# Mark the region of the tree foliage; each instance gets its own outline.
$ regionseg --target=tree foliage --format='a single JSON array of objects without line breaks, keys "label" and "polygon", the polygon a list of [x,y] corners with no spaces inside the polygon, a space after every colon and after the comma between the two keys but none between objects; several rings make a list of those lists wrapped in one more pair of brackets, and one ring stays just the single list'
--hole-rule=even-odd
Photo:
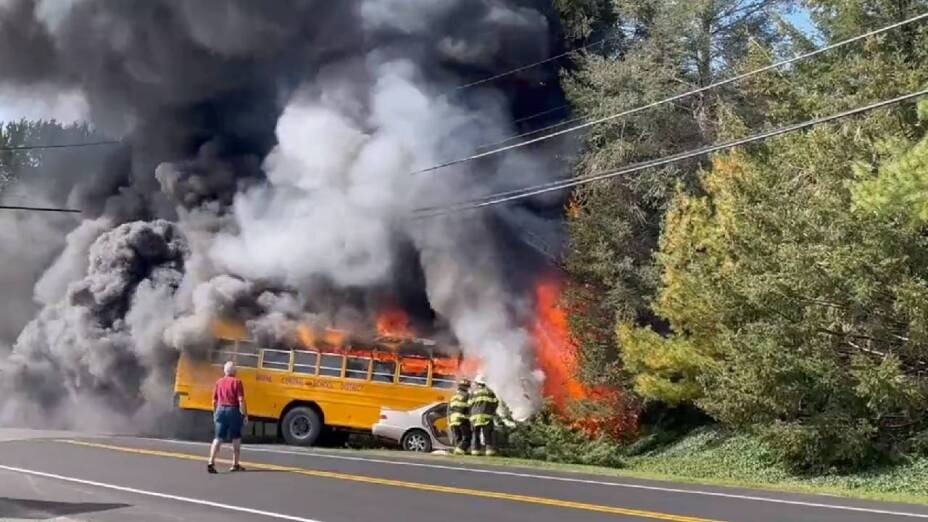
[{"label": "tree foliage", "polygon": [[[928,228],[928,104],[917,110],[910,103],[689,163],[682,163],[578,190],[569,211],[571,239],[567,267],[575,286],[570,293],[573,327],[587,363],[587,379],[625,377],[640,396],[652,403],[695,406],[732,429],[761,435],[776,456],[796,470],[813,471],[855,467],[924,450],[928,433]],[[781,15],[791,2],[709,1],[679,2],[626,0],[612,3],[625,40],[615,54],[589,54],[563,84],[579,111],[595,116],[610,114],[776,61],[780,56],[808,51],[815,45],[842,40],[927,11],[928,0],[808,0],[798,3],[811,14],[815,36],[788,24]],[[586,174],[848,109],[918,90],[928,84],[928,28],[912,25],[722,89],[615,120],[592,131],[576,171]]]},{"label": "tree foliage", "polygon": [[29,173],[42,165],[47,154],[55,154],[55,151],[35,150],[9,150],[9,148],[33,145],[80,143],[99,138],[87,124],[63,124],[53,120],[49,121],[45,120],[35,121],[20,120],[13,122],[0,123],[0,195],[10,189],[18,178]]},{"label": "tree foliage", "polygon": [[[673,403],[688,399],[725,424],[762,435],[776,454],[795,469],[810,471],[855,467],[917,449],[927,427],[926,406],[928,347],[924,319],[928,304],[928,244],[924,231],[925,128],[912,106],[882,110],[866,117],[780,138],[752,148],[719,155],[706,168],[697,191],[679,188],[666,217],[660,247],[661,288],[653,309],[668,322],[673,333],[662,338],[623,324],[618,334],[628,340],[624,353],[627,364],[636,374],[637,391],[649,399]],[[923,29],[912,35],[920,45],[894,38],[875,39],[860,49],[799,66],[784,76],[760,78],[744,87],[747,95],[765,109],[767,124],[780,124],[861,105],[914,90],[928,82],[923,52],[926,34]],[[824,34],[842,38],[886,23],[888,18],[869,16],[877,1],[862,9],[863,2],[821,3],[814,13]],[[676,377],[673,387],[647,385],[667,374]],[[747,123],[736,117],[729,126],[737,134]],[[898,18],[910,16],[920,8],[910,1],[911,11],[898,12]],[[665,355],[663,365],[647,364]]]},{"label": "tree foliage", "polygon": [[[715,81],[733,73],[754,45],[774,45],[782,35],[776,25],[779,9],[789,2],[770,0],[726,0],[679,2],[647,0],[610,1],[608,15],[594,25],[599,33],[616,35],[612,47],[592,50],[579,60],[578,67],[564,78],[563,86],[578,113],[593,118],[607,116]],[[571,328],[582,347],[583,375],[588,382],[622,382],[615,330],[616,320],[647,324],[662,332],[666,324],[648,308],[660,283],[654,262],[663,215],[678,183],[693,187],[702,161],[693,161],[637,173],[610,183],[586,186],[575,192],[569,219],[570,240],[566,264],[574,284],[567,292],[568,305],[573,311]],[[731,91],[719,91],[663,105],[595,127],[587,138],[585,151],[576,168],[578,176],[593,173],[702,146],[716,139],[718,111],[751,111],[750,106],[730,104]],[[582,13],[590,13],[593,5],[602,14],[604,3],[564,1],[560,5],[567,19],[575,15],[570,6],[583,5]]]}]

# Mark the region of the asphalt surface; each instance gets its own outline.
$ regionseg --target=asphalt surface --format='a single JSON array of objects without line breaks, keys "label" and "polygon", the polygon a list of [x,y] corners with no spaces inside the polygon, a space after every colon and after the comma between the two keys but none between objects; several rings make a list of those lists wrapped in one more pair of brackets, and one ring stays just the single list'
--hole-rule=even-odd
[{"label": "asphalt surface", "polygon": [[205,473],[206,444],[125,437],[92,437],[58,433],[0,432],[0,520],[111,521],[215,521],[288,520],[310,522],[453,520],[457,522],[498,520],[544,522],[611,520],[696,522],[715,521],[814,521],[843,522],[928,520],[928,506],[857,501],[834,497],[773,493],[746,489],[699,486],[495,466],[426,458],[388,457],[271,445],[247,446],[242,456],[247,472],[226,473],[227,463],[221,463],[219,476]]}]

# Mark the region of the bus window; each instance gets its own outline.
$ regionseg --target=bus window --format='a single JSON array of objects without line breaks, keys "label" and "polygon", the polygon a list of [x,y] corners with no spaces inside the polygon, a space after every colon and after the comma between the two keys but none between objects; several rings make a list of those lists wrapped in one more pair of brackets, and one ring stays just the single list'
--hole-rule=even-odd
[{"label": "bus window", "polygon": [[290,351],[274,350],[266,349],[262,351],[261,369],[266,369],[282,371],[288,371],[290,368]]},{"label": "bus window", "polygon": [[223,365],[225,362],[234,360],[235,348],[235,342],[223,340],[219,342],[217,349],[210,352],[210,362],[214,364]]},{"label": "bus window", "polygon": [[448,375],[440,374],[433,370],[432,383],[432,387],[438,388],[449,389],[454,388],[456,380],[454,374]]},{"label": "bus window", "polygon": [[373,367],[372,380],[378,382],[393,383],[396,371],[396,361],[374,360]]},{"label": "bus window", "polygon": [[343,358],[341,355],[323,354],[320,359],[320,363],[319,374],[324,376],[341,377],[342,371],[342,364]]},{"label": "bus window", "polygon": [[236,366],[244,368],[257,368],[259,358],[257,345],[255,343],[248,341],[239,341],[236,346],[236,353],[235,362]]},{"label": "bus window", "polygon": [[401,360],[399,382],[403,384],[409,384],[421,386],[426,386],[428,379],[428,361],[424,359],[405,358]]},{"label": "bus window", "polygon": [[315,374],[318,360],[318,355],[316,352],[302,351],[298,350],[293,352],[294,354],[294,365],[293,373],[310,374]]},{"label": "bus window", "polygon": [[439,358],[433,360],[432,379],[431,387],[446,389],[454,388],[456,380],[455,377],[457,373],[458,361],[451,359]]},{"label": "bus window", "polygon": [[368,376],[368,372],[370,365],[371,359],[367,358],[349,357],[348,356],[346,370],[346,378],[366,380]]}]

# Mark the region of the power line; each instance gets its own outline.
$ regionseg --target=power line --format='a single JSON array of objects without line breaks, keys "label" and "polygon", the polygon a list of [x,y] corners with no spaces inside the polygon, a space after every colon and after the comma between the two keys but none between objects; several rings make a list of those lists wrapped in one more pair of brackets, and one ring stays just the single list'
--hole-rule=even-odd
[{"label": "power line", "polygon": [[51,207],[18,206],[6,205],[0,205],[0,210],[24,211],[47,212],[78,213],[77,214],[83,213],[78,209]]},{"label": "power line", "polygon": [[104,145],[119,144],[123,142],[116,140],[104,140],[102,141],[86,142],[66,144],[27,145],[21,146],[8,146],[0,147],[0,151],[17,151],[34,150],[51,149],[74,148],[100,146]]},{"label": "power line", "polygon": [[920,91],[881,101],[861,107],[756,134],[749,137],[679,153],[666,157],[635,164],[622,168],[570,179],[557,181],[505,192],[496,193],[469,201],[446,206],[424,207],[416,210],[417,218],[440,216],[456,212],[483,208],[590,183],[640,171],[649,168],[657,167],[732,148],[817,126],[928,95],[928,88]]},{"label": "power line", "polygon": [[[505,144],[521,138],[537,134],[567,125],[585,120],[587,116],[578,116],[564,120],[536,129],[516,134],[496,142],[481,145],[476,149],[478,150]],[[928,14],[926,13],[912,19],[901,22],[897,25],[888,26],[873,32],[861,35],[851,39],[833,45],[838,46],[850,43],[859,39],[875,35],[881,32],[893,29],[905,24],[916,21]],[[531,120],[572,106],[568,103],[556,106],[549,109],[520,118],[513,122],[518,123]],[[809,54],[822,52],[830,49],[821,49]]]},{"label": "power line", "polygon": [[[412,172],[412,174],[422,174],[459,164],[483,158],[543,141],[584,129],[622,117],[627,116],[698,94],[729,84],[775,69],[804,60],[809,58],[846,45],[928,18],[928,11],[921,14],[899,22],[799,55],[692,90],[637,107],[596,119],[587,121],[581,124],[511,145],[496,148],[439,164]],[[497,143],[504,143],[518,137],[516,136]],[[531,134],[538,131],[534,131],[526,134]],[[576,119],[568,121],[579,121]]]},{"label": "power line", "polygon": [[583,50],[588,49],[593,47],[618,38],[618,36],[604,38],[596,41],[539,61],[531,63],[491,76],[478,80],[455,87],[449,92],[454,92],[477,86],[482,84],[491,82],[516,73],[526,70],[554,61]]},{"label": "power line", "polygon": [[[540,128],[514,135],[508,137],[498,141],[484,144],[477,147],[476,151],[496,147],[525,137],[542,133],[580,121],[582,121],[587,118],[583,116],[578,116],[573,118],[550,124]],[[570,106],[570,103],[553,108],[552,111],[562,109]],[[546,113],[542,112],[528,117],[528,119],[541,116]],[[520,120],[516,120],[517,124]]]},{"label": "power line", "polygon": [[[559,111],[566,108],[570,108],[572,106],[568,103],[566,103],[527,116],[516,119],[513,123],[520,123],[534,119],[549,114]],[[514,137],[506,139],[511,141]]]}]

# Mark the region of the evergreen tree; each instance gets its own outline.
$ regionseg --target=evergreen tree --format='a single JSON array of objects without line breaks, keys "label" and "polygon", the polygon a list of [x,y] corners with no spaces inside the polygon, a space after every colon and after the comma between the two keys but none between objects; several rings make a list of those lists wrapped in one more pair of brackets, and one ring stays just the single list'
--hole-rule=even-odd
[{"label": "evergreen tree", "polygon": [[[777,0],[622,0],[609,3],[565,0],[559,3],[566,20],[588,20],[590,14],[610,7],[609,15],[601,24],[571,21],[566,25],[584,27],[568,34],[584,36],[592,32],[615,35],[614,46],[585,54],[576,71],[565,76],[563,85],[578,114],[596,119],[717,81],[734,73],[753,47],[775,52],[784,34],[776,25],[780,14],[790,3]],[[659,284],[653,264],[661,223],[676,182],[693,187],[700,160],[637,173],[606,184],[596,184],[577,189],[569,211],[570,241],[566,264],[573,283],[567,294],[572,321],[571,328],[580,345],[586,381],[616,383],[622,379],[614,330],[617,320],[649,324],[663,331],[663,323],[648,308]],[[731,88],[696,96],[595,127],[587,139],[585,151],[576,169],[576,175],[588,174],[697,147],[714,141],[718,130],[715,123],[719,110],[733,110],[748,118],[754,108]]]},{"label": "evergreen tree", "polygon": [[[838,467],[853,467],[923,448],[928,426],[926,407],[928,339],[924,319],[928,304],[928,245],[921,220],[927,128],[911,105],[878,111],[868,116],[788,136],[714,158],[700,182],[700,191],[678,189],[665,222],[660,251],[661,289],[654,310],[670,323],[674,335],[663,337],[626,321],[617,332],[626,345],[626,365],[635,372],[636,389],[648,398],[672,403],[692,401],[721,422],[762,434],[783,460],[798,469],[819,472]],[[745,96],[762,108],[769,124],[780,124],[847,109],[923,88],[928,82],[925,53],[928,31],[917,25],[902,39],[896,33],[801,64],[783,74],[760,77],[744,85]],[[928,2],[851,2],[807,2],[825,38],[841,39],[926,11]],[[747,122],[733,114],[720,119],[722,133],[743,134]],[[749,60],[759,65],[769,58],[753,54]]]}]

